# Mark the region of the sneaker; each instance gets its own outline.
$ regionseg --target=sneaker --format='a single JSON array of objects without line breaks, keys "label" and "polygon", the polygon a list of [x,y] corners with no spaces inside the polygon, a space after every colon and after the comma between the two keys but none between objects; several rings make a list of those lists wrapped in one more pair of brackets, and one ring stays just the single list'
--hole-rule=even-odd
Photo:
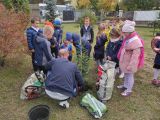
[{"label": "sneaker", "polygon": [[126,86],[125,88],[124,85],[121,85],[117,86],[117,88],[122,90],[126,90]]},{"label": "sneaker", "polygon": [[160,80],[154,80],[156,79],[152,80],[152,84],[158,87],[160,87]]},{"label": "sneaker", "polygon": [[119,78],[122,78],[120,79],[124,78],[124,73],[121,73],[119,76]]},{"label": "sneaker", "polygon": [[69,104],[68,101],[61,101],[63,102],[59,102],[59,105],[64,108],[69,108]]},{"label": "sneaker", "polygon": [[126,97],[130,96],[132,92],[129,92],[125,91],[120,94],[125,97]]}]

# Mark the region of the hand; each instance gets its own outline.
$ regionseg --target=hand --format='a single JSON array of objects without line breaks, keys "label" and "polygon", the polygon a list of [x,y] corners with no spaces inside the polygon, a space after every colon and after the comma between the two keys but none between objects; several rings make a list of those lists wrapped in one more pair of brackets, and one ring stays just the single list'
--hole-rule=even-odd
[{"label": "hand", "polygon": [[127,68],[128,71],[131,71],[131,67],[129,65]]},{"label": "hand", "polygon": [[107,56],[107,59],[111,61],[112,60],[110,56]]},{"label": "hand", "polygon": [[30,50],[32,53],[36,51],[33,49]]},{"label": "hand", "polygon": [[160,51],[160,49],[158,48],[154,48],[155,51],[158,52]]}]

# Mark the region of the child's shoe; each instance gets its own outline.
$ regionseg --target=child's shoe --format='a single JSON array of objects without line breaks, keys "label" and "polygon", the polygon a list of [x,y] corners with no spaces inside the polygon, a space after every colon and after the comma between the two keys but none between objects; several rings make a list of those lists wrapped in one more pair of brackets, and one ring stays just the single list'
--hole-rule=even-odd
[{"label": "child's shoe", "polygon": [[122,90],[126,90],[127,89],[123,86],[125,85],[121,85],[117,86],[117,88]]},{"label": "child's shoe", "polygon": [[119,76],[119,78],[122,78],[120,79],[124,78],[124,73],[121,73]]},{"label": "child's shoe", "polygon": [[152,80],[152,84],[158,87],[160,87],[160,80],[154,80],[156,79]]},{"label": "child's shoe", "polygon": [[127,92],[126,90],[120,94],[125,97],[126,97],[130,96],[132,92]]},{"label": "child's shoe", "polygon": [[59,105],[64,108],[69,108],[69,104],[68,101],[61,101],[63,102],[59,102]]}]

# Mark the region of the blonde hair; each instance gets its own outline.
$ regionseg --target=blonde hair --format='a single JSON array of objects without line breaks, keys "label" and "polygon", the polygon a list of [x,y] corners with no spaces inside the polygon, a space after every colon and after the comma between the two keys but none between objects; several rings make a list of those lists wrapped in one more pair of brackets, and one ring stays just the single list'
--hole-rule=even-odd
[{"label": "blonde hair", "polygon": [[97,37],[99,37],[103,32],[104,34],[104,32],[106,28],[105,23],[103,22],[99,24],[98,29]]},{"label": "blonde hair", "polygon": [[47,31],[50,31],[52,35],[54,32],[54,30],[51,26],[47,25],[45,27],[44,25],[43,31],[43,35],[46,35]]}]

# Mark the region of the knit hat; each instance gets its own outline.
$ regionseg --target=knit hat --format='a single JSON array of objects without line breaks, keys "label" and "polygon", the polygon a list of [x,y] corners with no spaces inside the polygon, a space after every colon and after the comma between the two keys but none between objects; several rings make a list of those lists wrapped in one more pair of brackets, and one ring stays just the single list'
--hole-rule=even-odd
[{"label": "knit hat", "polygon": [[74,43],[80,43],[80,35],[75,33],[72,34],[72,39]]},{"label": "knit hat", "polygon": [[126,20],[124,23],[123,27],[122,28],[122,32],[134,32],[135,31],[135,27],[136,23],[134,21]]},{"label": "knit hat", "polygon": [[66,40],[70,41],[71,39],[72,41],[72,33],[71,32],[67,32],[66,35]]},{"label": "knit hat", "polygon": [[53,23],[55,26],[60,26],[62,24],[62,20],[59,18],[55,18],[55,21],[54,19]]}]

